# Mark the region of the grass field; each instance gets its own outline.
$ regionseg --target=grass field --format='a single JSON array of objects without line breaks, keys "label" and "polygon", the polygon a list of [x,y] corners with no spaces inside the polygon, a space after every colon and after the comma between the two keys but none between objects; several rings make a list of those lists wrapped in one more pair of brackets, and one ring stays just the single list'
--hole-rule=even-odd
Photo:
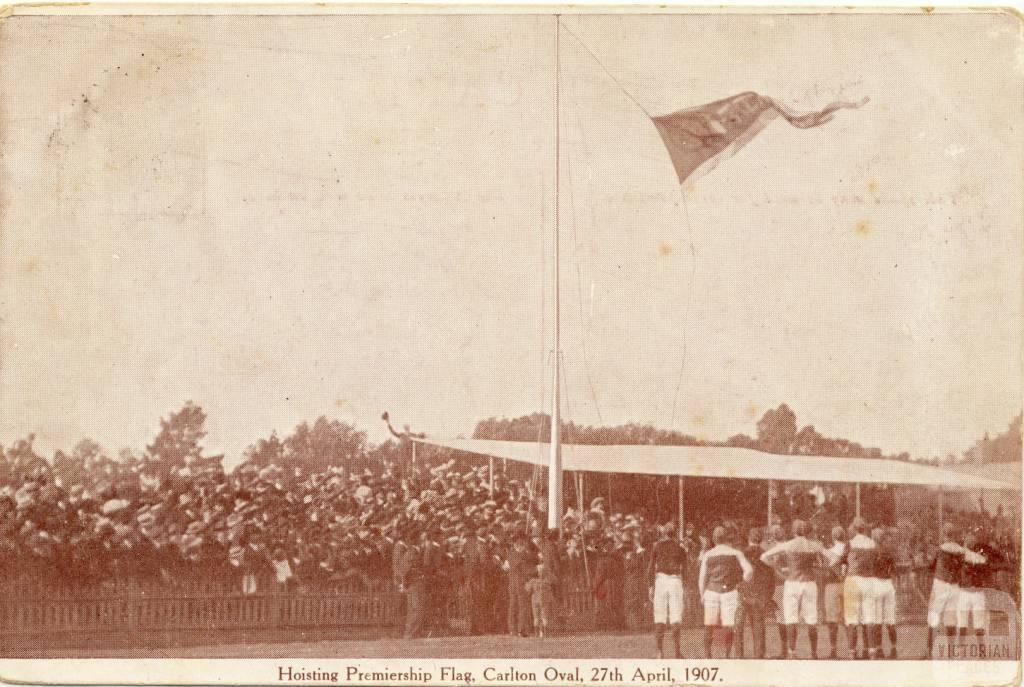
[{"label": "grass field", "polygon": [[[278,630],[272,634],[262,633],[258,636],[233,636],[222,633],[208,637],[193,636],[185,638],[187,646],[168,637],[138,638],[115,647],[100,637],[94,642],[41,651],[26,646],[19,649],[10,648],[3,652],[6,656],[81,658],[375,658],[403,657],[422,658],[654,658],[653,638],[647,634],[578,634],[570,636],[534,637],[523,638],[504,635],[439,637],[410,640],[390,637],[343,639],[328,630],[313,633],[296,631]],[[922,626],[899,628],[900,659],[919,659],[925,655],[926,631]],[[702,657],[702,630],[693,628],[684,630],[682,645],[684,657]],[[768,656],[778,656],[779,644],[772,625],[769,629]],[[806,632],[802,630],[798,650],[800,658],[809,658]],[[819,653],[826,656],[829,649],[826,631],[822,627]],[[839,646],[841,658],[849,653],[841,636]],[[722,649],[717,647],[715,656],[721,656]],[[669,650],[670,639],[666,637],[665,646]]]}]

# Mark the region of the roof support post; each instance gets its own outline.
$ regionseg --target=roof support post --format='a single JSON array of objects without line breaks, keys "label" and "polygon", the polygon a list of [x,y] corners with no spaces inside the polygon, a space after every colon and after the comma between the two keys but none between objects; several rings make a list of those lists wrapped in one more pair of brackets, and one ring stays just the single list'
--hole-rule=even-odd
[{"label": "roof support post", "polygon": [[584,473],[581,471],[577,471],[576,476],[577,486],[576,484],[577,500],[577,509],[582,517],[584,511],[585,500],[584,485]]},{"label": "roof support post", "polygon": [[685,512],[684,508],[685,504],[685,477],[679,474],[678,481],[678,537],[681,542],[685,535]]}]

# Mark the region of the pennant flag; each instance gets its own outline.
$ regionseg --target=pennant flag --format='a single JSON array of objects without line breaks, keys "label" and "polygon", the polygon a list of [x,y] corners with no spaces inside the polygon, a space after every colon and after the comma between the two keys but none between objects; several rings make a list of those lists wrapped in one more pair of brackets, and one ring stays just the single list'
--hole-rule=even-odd
[{"label": "pennant flag", "polygon": [[665,115],[651,117],[667,148],[681,184],[696,171],[701,175],[713,170],[720,160],[727,159],[745,145],[776,117],[782,116],[794,127],[805,129],[822,125],[830,121],[838,109],[855,109],[868,102],[868,97],[857,103],[842,101],[833,102],[820,111],[802,114],[793,112],[769,97],[752,92],[746,92],[732,97]]}]

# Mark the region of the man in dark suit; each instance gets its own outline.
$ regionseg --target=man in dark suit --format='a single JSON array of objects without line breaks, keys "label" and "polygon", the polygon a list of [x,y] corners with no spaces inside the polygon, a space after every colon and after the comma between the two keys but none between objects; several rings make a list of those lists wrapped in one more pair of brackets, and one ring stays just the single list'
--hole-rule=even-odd
[{"label": "man in dark suit", "polygon": [[418,544],[404,546],[398,572],[399,590],[406,595],[406,616],[404,638],[410,639],[422,636],[427,615],[429,599],[427,582],[431,563],[429,549],[423,546],[426,537],[423,533]]},{"label": "man in dark suit", "polygon": [[537,574],[538,555],[531,547],[528,538],[523,534],[518,534],[513,537],[512,546],[504,566],[508,577],[509,604],[508,609],[508,629],[510,634],[517,634],[523,637],[529,636],[532,630],[531,596],[525,584]]},{"label": "man in dark suit", "polygon": [[758,528],[752,528],[748,534],[747,546],[743,550],[745,556],[753,567],[753,574],[750,581],[739,583],[740,601],[736,621],[736,630],[733,638],[736,658],[744,658],[744,638],[745,627],[748,622],[751,627],[754,649],[754,658],[761,659],[765,658],[766,637],[765,632],[765,616],[771,605],[775,584],[775,572],[759,559],[762,552],[761,533]]},{"label": "man in dark suit", "polygon": [[494,601],[490,593],[489,574],[494,565],[491,544],[487,537],[488,532],[486,527],[479,527],[474,536],[467,540],[463,552],[464,578],[467,586],[470,602],[470,633],[474,635],[486,634],[493,630],[493,619],[492,606]]}]

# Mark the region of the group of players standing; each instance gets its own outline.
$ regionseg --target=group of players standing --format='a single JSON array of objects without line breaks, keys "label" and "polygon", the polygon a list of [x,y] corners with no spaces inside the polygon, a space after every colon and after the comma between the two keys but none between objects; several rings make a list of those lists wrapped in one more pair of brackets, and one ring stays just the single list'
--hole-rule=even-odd
[{"label": "group of players standing", "polygon": [[[725,656],[744,657],[744,626],[751,625],[755,658],[765,658],[767,615],[775,613],[782,653],[777,657],[796,658],[799,624],[806,625],[811,658],[818,658],[819,580],[830,644],[829,659],[837,659],[838,636],[843,629],[851,659],[897,658],[896,587],[898,572],[895,542],[884,528],[870,529],[864,519],[856,518],[848,531],[834,526],[828,543],[809,538],[809,526],[802,520],[793,521],[789,540],[780,525],[770,529],[768,541],[762,542],[760,529],[750,529],[746,546],[739,545],[737,531],[720,525],[712,533],[713,547],[701,554],[697,586],[704,613],[704,657],[712,658],[716,635],[720,634]],[[988,631],[984,589],[990,587],[1001,557],[982,540],[982,533],[968,532],[961,543],[956,528],[948,522],[942,528],[943,542],[935,553],[933,585],[928,605],[928,656],[932,655],[934,639],[942,628],[946,636],[965,635],[970,627],[981,637]],[[657,656],[664,657],[663,643],[667,631],[671,633],[676,657],[681,657],[680,636],[685,601],[684,581],[690,553],[675,537],[672,524],[661,527],[661,539],[655,544],[649,566],[650,596],[653,603]],[[774,602],[776,581],[783,580],[781,610]],[[886,655],[882,641],[887,636],[890,649]]]}]

